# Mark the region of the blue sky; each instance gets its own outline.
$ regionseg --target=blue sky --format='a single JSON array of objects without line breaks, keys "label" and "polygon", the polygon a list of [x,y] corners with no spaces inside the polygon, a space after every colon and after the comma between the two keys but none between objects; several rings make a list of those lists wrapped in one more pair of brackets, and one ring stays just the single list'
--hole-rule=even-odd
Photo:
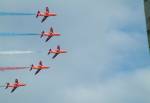
[{"label": "blue sky", "polygon": [[[18,50],[33,51],[33,54],[15,55],[0,55],[0,66],[28,66],[32,64],[37,64],[39,60],[42,60],[45,64],[50,66],[52,70],[41,71],[38,76],[34,76],[34,71],[30,72],[27,70],[0,72],[0,83],[3,84],[9,81],[12,82],[16,78],[27,84],[28,86],[23,88],[19,88],[12,94],[10,94],[10,90],[0,89],[0,102],[7,103],[14,103],[18,102],[25,103],[51,103],[92,103],[149,103],[150,101],[149,97],[150,93],[150,81],[149,83],[150,74],[149,55],[146,30],[143,1],[141,0],[112,0],[114,1],[106,0],[63,0],[59,1],[45,0],[21,0],[23,1],[15,0],[0,0],[0,11],[5,12],[16,12],[35,13],[39,10],[44,10],[47,5],[50,10],[57,13],[57,17],[48,18],[42,25],[40,22],[41,18],[37,19],[33,16],[0,16],[0,32],[39,33],[43,30],[48,31],[51,26],[58,32],[62,34],[62,36],[53,38],[47,43],[45,43],[43,38],[42,41],[39,36],[4,37],[0,37],[0,51],[7,51]],[[50,48],[55,48],[59,43],[63,49],[69,50],[67,54],[59,55],[55,60],[51,60],[51,56],[47,56],[47,50]]]}]

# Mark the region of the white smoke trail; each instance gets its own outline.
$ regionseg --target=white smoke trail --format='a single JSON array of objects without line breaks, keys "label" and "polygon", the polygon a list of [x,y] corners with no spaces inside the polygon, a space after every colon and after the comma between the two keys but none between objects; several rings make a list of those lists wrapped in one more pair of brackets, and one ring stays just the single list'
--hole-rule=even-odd
[{"label": "white smoke trail", "polygon": [[0,55],[9,55],[22,54],[32,54],[34,52],[32,51],[0,51]]}]

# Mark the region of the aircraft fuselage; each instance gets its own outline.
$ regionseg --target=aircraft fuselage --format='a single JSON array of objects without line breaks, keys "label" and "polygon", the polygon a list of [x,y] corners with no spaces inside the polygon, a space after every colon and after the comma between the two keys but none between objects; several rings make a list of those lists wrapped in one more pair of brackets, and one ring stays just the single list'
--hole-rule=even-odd
[{"label": "aircraft fuselage", "polygon": [[38,16],[56,16],[56,13],[55,13],[49,12],[51,13],[47,12],[43,12],[45,13],[40,12],[39,14],[38,12]]},{"label": "aircraft fuselage", "polygon": [[17,87],[26,86],[26,84],[22,83],[16,83],[8,85],[8,87],[13,87],[11,88]]},{"label": "aircraft fuselage", "polygon": [[50,67],[46,66],[33,66],[32,69],[48,69]]},{"label": "aircraft fuselage", "polygon": [[63,50],[52,50],[48,52],[51,53],[55,53],[53,54],[60,53],[58,54],[63,53],[67,53],[67,51]]},{"label": "aircraft fuselage", "polygon": [[62,34],[56,33],[45,32],[43,35],[46,36],[60,36]]}]

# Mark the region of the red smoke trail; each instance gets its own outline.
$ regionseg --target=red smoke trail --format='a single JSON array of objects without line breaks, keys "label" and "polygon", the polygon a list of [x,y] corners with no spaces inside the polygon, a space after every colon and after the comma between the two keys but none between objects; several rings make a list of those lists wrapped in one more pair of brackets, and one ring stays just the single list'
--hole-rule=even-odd
[{"label": "red smoke trail", "polygon": [[29,68],[31,67],[0,67],[0,71],[11,70],[20,70]]}]

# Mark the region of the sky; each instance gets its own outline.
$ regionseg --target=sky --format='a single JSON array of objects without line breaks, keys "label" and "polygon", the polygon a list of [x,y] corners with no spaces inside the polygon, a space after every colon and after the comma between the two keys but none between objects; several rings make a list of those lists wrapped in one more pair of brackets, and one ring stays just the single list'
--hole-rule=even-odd
[{"label": "sky", "polygon": [[[56,12],[58,16],[49,18],[43,23],[40,22],[42,18],[35,19],[35,15],[21,16],[0,16],[0,32],[27,33],[39,33],[43,30],[48,31],[51,26],[58,32],[62,34],[62,36],[53,38],[47,43],[37,35],[31,36],[0,36],[0,52],[8,51],[31,51],[31,53],[22,53],[12,55],[0,54],[0,66],[29,66],[32,64],[37,64],[41,59],[44,64],[50,66],[49,70],[42,71],[36,76],[34,76],[35,71],[29,72],[29,70],[10,71],[0,72],[0,84],[4,84],[7,82],[13,82],[17,78],[22,82],[27,84],[27,86],[19,88],[11,95],[10,90],[5,90],[4,88],[0,88],[0,102],[3,103],[57,103],[131,103],[149,103],[150,101],[149,94],[150,96],[150,63],[149,65],[150,57],[148,47],[143,0],[73,0],[63,0],[59,1],[45,0],[0,0],[0,12],[8,12],[35,13],[39,10],[44,11],[47,5],[52,12]],[[60,55],[54,60],[51,59],[52,55],[47,55],[48,48],[55,48],[58,44],[69,53]]]}]

